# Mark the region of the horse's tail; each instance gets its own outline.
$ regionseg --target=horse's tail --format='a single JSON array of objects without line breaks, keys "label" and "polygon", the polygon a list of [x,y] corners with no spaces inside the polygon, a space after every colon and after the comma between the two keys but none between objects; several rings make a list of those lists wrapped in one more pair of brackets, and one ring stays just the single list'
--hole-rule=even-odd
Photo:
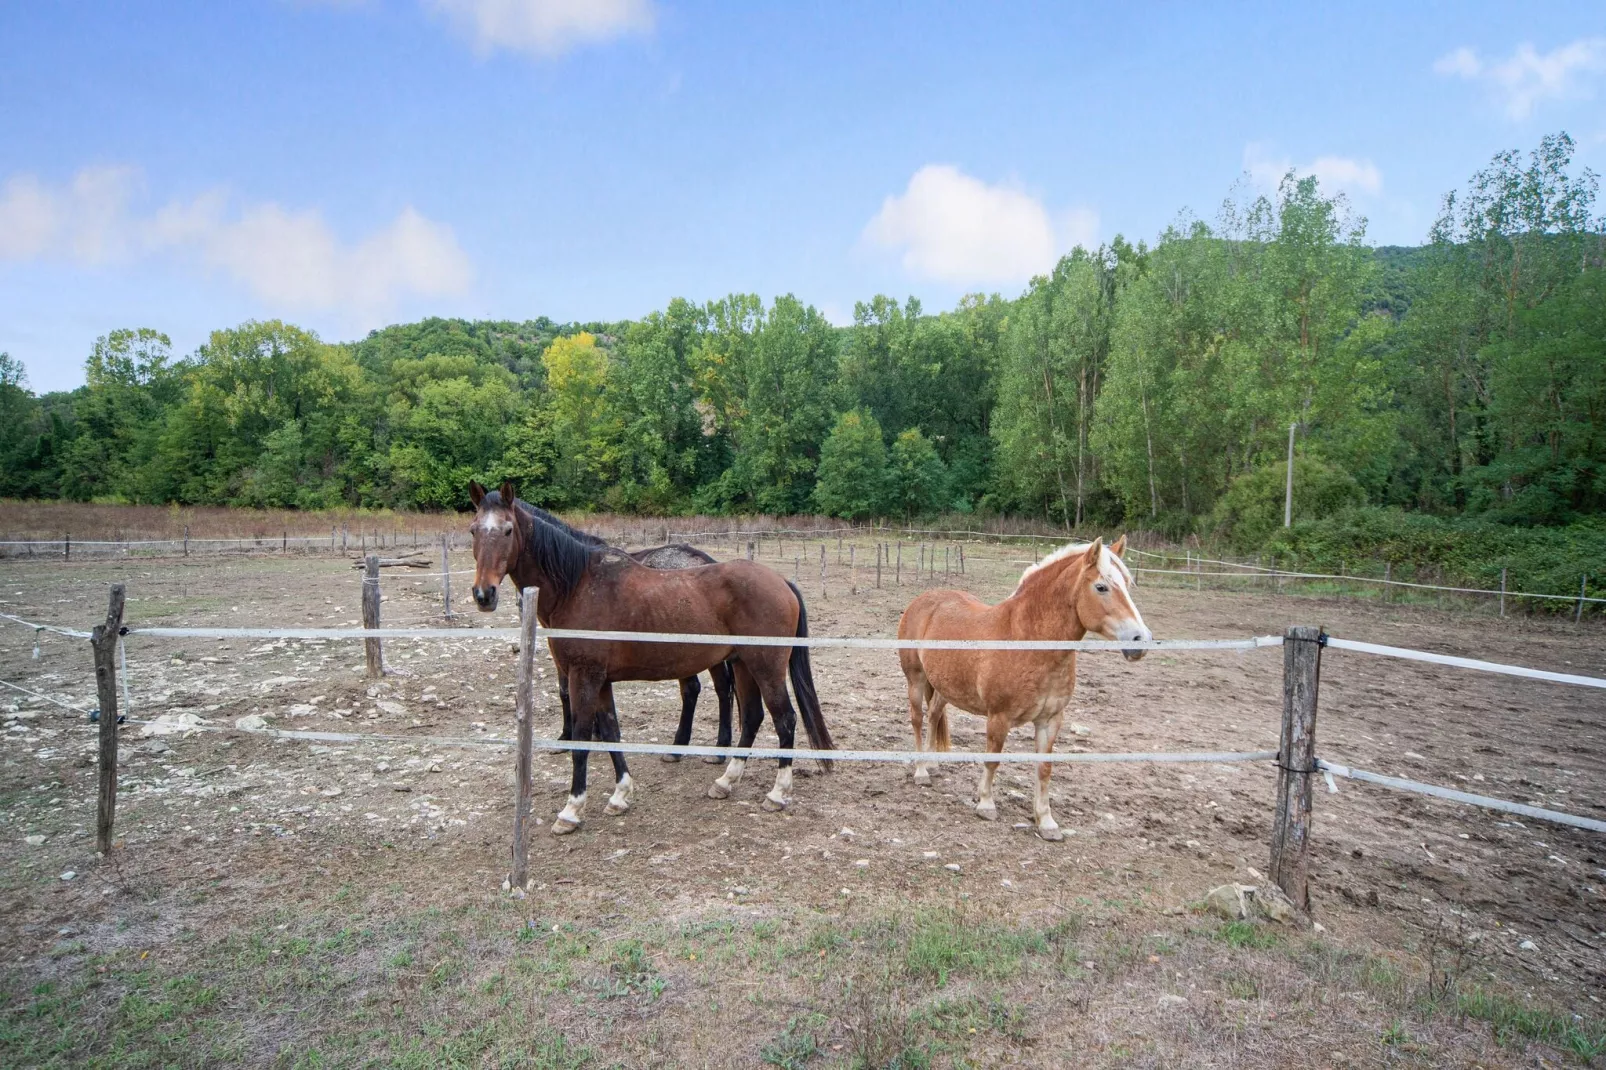
[{"label": "horse's tail", "polygon": [[[790,679],[800,710],[803,723],[813,749],[822,750],[835,749],[833,740],[825,723],[813,679],[808,646],[794,646],[789,661]],[[807,616],[803,596],[795,583],[786,581],[797,599],[799,612],[796,634],[799,638],[808,636]],[[821,759],[823,769],[829,770],[832,766],[830,759]]]}]

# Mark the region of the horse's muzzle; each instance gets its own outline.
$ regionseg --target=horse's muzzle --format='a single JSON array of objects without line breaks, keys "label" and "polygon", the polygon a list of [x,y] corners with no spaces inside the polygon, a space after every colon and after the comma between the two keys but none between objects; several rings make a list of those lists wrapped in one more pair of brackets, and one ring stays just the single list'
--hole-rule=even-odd
[{"label": "horse's muzzle", "polygon": [[497,608],[499,586],[484,587],[475,586],[472,590],[474,600],[479,609],[484,612],[492,612]]},{"label": "horse's muzzle", "polygon": [[[1146,628],[1134,628],[1122,628],[1117,637],[1118,641],[1149,641],[1153,639],[1152,633]],[[1135,662],[1142,659],[1147,651],[1141,648],[1137,649],[1123,649],[1121,652],[1124,658],[1130,662]]]}]

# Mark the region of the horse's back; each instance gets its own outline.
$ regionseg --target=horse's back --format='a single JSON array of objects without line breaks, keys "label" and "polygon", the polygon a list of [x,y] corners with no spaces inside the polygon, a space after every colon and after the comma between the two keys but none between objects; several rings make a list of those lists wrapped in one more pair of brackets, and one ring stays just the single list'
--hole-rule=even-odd
[{"label": "horse's back", "polygon": [[[900,619],[898,634],[899,639],[987,638],[974,633],[983,629],[983,618],[992,607],[967,592],[948,589],[926,591],[912,600]],[[899,652],[900,664],[906,676],[921,670],[931,655],[943,652],[901,648]]]}]

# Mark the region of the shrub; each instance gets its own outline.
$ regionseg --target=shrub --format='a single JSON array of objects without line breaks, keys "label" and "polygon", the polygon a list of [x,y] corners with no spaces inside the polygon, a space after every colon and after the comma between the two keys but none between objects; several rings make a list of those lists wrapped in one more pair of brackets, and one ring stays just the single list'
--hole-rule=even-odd
[{"label": "shrub", "polygon": [[[1259,547],[1283,524],[1287,466],[1286,461],[1244,473],[1234,478],[1210,517],[1210,525],[1236,549],[1247,550]],[[1322,519],[1346,509],[1365,505],[1365,492],[1350,474],[1318,458],[1297,455],[1294,465],[1293,516],[1299,521]]]}]

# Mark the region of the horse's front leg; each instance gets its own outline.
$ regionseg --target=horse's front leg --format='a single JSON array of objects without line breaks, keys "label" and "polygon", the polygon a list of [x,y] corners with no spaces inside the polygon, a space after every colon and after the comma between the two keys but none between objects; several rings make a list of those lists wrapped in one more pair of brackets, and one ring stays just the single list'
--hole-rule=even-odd
[{"label": "horse's front leg", "polygon": [[[574,669],[570,674],[570,698],[572,713],[570,738],[579,741],[592,741],[598,715],[602,708],[604,683],[593,674]],[[565,806],[553,823],[553,832],[560,836],[573,832],[582,822],[586,798],[589,751],[577,750],[572,752],[572,774],[570,795]]]},{"label": "horse's front leg", "polygon": [[[1061,841],[1064,837],[1051,812],[1049,789],[1053,766],[1045,762],[1038,765],[1034,809],[1038,835],[1048,841]],[[1063,715],[1063,710],[1045,721],[1035,723],[1037,753],[1051,754],[1062,725]]]},{"label": "horse's front leg", "polygon": [[[715,690],[718,702],[718,725],[716,746],[723,748],[730,748],[732,741],[732,714],[734,703],[734,671],[731,662],[722,662],[710,667],[709,671]],[[716,755],[709,755],[703,759],[706,764],[719,764],[723,759]]]},{"label": "horse's front leg", "polygon": [[559,669],[558,676],[558,688],[562,717],[562,723],[559,740],[568,740],[572,738],[572,716],[567,674]]},{"label": "horse's front leg", "polygon": [[[682,709],[680,721],[673,742],[677,746],[687,746],[690,742],[695,710],[701,689],[700,679],[696,675],[679,680],[680,691],[682,699]],[[677,754],[663,754],[662,760],[669,763],[680,762],[682,756]]]},{"label": "horse's front leg", "polygon": [[[616,778],[616,788],[605,809],[606,815],[615,816],[625,813],[630,807],[634,791],[633,781],[628,770],[624,753],[610,750],[609,754],[612,761]],[[598,721],[598,735],[603,741],[617,743],[621,738],[617,713],[611,683],[603,686],[603,702]]]},{"label": "horse's front leg", "polygon": [[[734,682],[737,701],[742,714],[742,731],[739,744],[743,748],[751,746],[762,723],[764,712],[763,701],[758,686],[745,664],[737,663],[734,672]],[[709,797],[719,799],[728,798],[734,786],[744,776],[745,762],[743,758],[731,757],[724,772],[713,782],[708,791]]]},{"label": "horse's front leg", "polygon": [[[977,816],[987,820],[996,820],[998,815],[993,795],[993,784],[1000,762],[985,762],[978,789]],[[986,752],[999,754],[1003,751],[1010,725],[1007,715],[995,714],[988,715],[986,733]]]}]

